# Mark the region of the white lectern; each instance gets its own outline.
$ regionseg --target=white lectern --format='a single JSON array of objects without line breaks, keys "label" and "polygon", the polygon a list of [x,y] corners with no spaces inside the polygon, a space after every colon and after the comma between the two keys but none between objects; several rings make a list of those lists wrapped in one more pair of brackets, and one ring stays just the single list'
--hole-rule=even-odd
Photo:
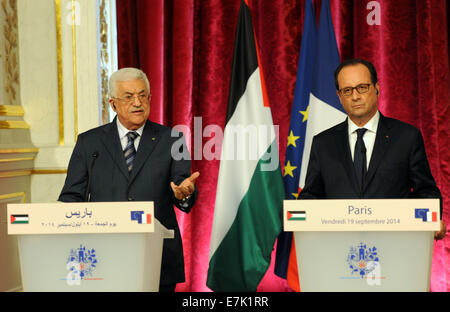
[{"label": "white lectern", "polygon": [[430,291],[431,264],[433,249],[433,233],[439,229],[439,199],[402,199],[386,200],[290,200],[284,202],[284,231],[294,231],[294,236],[301,291]]},{"label": "white lectern", "polygon": [[153,202],[115,203],[68,203],[46,204],[20,204],[8,205],[8,235],[18,235],[19,253],[23,290],[28,291],[74,292],[85,291],[158,291],[159,283],[163,242],[164,238],[173,238],[173,231],[165,228],[153,216]]}]

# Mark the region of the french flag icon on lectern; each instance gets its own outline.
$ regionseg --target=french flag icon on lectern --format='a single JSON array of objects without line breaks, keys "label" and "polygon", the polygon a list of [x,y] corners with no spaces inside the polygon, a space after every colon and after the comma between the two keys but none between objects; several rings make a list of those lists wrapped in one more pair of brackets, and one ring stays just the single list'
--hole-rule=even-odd
[{"label": "french flag icon on lectern", "polygon": [[415,218],[422,219],[424,223],[425,222],[437,222],[437,212],[432,212],[427,208],[416,208],[415,211]]},{"label": "french flag icon on lectern", "polygon": [[151,224],[151,214],[145,214],[145,212],[143,211],[131,211],[131,220],[134,221],[138,221],[139,224]]}]

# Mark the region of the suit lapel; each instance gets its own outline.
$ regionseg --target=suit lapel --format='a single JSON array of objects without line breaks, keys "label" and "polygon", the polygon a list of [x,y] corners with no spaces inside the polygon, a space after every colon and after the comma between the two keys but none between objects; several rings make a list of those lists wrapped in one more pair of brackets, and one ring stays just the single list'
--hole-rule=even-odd
[{"label": "suit lapel", "polygon": [[351,153],[350,149],[348,131],[348,117],[341,125],[338,131],[338,140],[335,141],[338,147],[339,153],[342,157],[343,166],[348,176],[350,182],[356,194],[360,194],[356,175],[353,162],[351,157]]},{"label": "suit lapel", "polygon": [[386,151],[387,151],[390,140],[390,130],[388,125],[384,117],[380,112],[380,118],[378,126],[377,131],[374,147],[370,161],[368,171],[365,180],[364,187],[364,191],[371,182],[381,162],[384,157]]},{"label": "suit lapel", "polygon": [[152,125],[150,121],[147,121],[145,126],[143,132],[135,158],[133,164],[133,169],[130,177],[129,184],[131,184],[139,172],[159,141],[159,134]]},{"label": "suit lapel", "polygon": [[128,179],[129,175],[125,160],[121,146],[120,139],[118,133],[116,121],[116,116],[113,121],[109,125],[104,128],[104,134],[101,138],[102,142],[111,156],[116,165],[117,165],[124,176]]}]

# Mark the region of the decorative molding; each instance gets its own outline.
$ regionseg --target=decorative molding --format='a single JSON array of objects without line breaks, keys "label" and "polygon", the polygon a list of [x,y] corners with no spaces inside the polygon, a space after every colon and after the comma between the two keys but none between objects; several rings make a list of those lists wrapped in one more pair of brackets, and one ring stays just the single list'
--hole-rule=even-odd
[{"label": "decorative molding", "polygon": [[34,153],[38,153],[40,149],[36,148],[11,148],[9,149],[0,149],[0,154],[17,154]]},{"label": "decorative molding", "polygon": [[26,193],[24,192],[16,192],[18,193],[1,194],[0,197],[0,201],[2,201],[14,198],[22,198],[23,203],[26,203]]},{"label": "decorative molding", "polygon": [[18,89],[19,83],[18,47],[18,29],[17,6],[17,0],[1,0],[1,6],[5,16],[5,22],[3,26],[3,32],[5,40],[4,49],[4,53],[5,79],[5,89],[10,104],[13,104],[17,102]]},{"label": "decorative molding", "polygon": [[30,127],[25,121],[17,120],[7,120],[5,121],[0,121],[0,129],[29,129]]},{"label": "decorative molding", "polygon": [[20,170],[4,171],[0,171],[0,178],[7,178],[23,176],[30,176],[32,171],[31,169],[29,170]]},{"label": "decorative molding", "polygon": [[34,160],[36,158],[34,157],[24,157],[20,158],[7,158],[9,159],[3,158],[5,159],[0,158],[0,163],[13,162],[30,161]]},{"label": "decorative molding", "polygon": [[102,124],[110,123],[109,116],[109,106],[108,102],[109,96],[108,97],[109,89],[108,81],[109,79],[109,67],[110,59],[108,51],[108,23],[107,21],[108,11],[106,7],[106,0],[101,0],[101,3],[99,9],[100,42],[101,46],[100,53],[100,60],[101,82],[100,80],[101,88],[101,100]]},{"label": "decorative molding", "polygon": [[67,174],[67,170],[66,168],[64,169],[59,168],[53,169],[36,169],[36,168],[32,170],[31,174],[34,175],[40,175],[57,174]]},{"label": "decorative molding", "polygon": [[24,115],[24,110],[22,106],[18,105],[0,105],[0,116],[10,116],[23,117]]},{"label": "decorative molding", "polygon": [[75,0],[71,0],[72,6],[71,8],[72,12],[72,45],[73,67],[73,86],[74,118],[74,141],[77,142],[78,132],[78,102],[77,79],[77,65],[76,34],[76,19]]},{"label": "decorative molding", "polygon": [[61,4],[60,0],[55,0],[55,5],[56,27],[56,34],[57,56],[57,65],[58,87],[58,106],[59,128],[59,145],[62,146],[64,145],[64,111],[63,88],[63,76],[62,53],[62,37]]}]

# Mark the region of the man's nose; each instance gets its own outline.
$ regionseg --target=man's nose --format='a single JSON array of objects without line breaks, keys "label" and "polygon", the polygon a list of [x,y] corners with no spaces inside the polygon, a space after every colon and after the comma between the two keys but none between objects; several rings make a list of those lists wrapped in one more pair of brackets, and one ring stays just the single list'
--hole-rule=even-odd
[{"label": "man's nose", "polygon": [[351,94],[352,100],[358,100],[360,97],[360,95],[356,89],[356,88],[352,90],[352,96]]},{"label": "man's nose", "polygon": [[140,106],[142,105],[141,101],[140,101],[138,96],[133,96],[132,102],[133,106]]}]

